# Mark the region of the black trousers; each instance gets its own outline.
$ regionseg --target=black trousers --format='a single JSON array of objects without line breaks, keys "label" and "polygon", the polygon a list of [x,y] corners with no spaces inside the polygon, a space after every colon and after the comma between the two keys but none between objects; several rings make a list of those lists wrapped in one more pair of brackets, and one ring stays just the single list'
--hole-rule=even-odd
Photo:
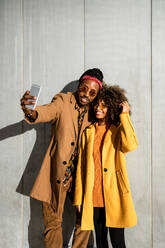
[{"label": "black trousers", "polygon": [[115,248],[126,248],[124,236],[124,228],[110,228],[112,227],[107,228],[106,225],[105,213],[105,209],[104,207],[100,208],[99,207],[95,207],[94,210],[94,223],[96,236],[96,240],[97,248],[108,248],[108,241],[107,239],[108,229],[109,231],[112,247]]}]

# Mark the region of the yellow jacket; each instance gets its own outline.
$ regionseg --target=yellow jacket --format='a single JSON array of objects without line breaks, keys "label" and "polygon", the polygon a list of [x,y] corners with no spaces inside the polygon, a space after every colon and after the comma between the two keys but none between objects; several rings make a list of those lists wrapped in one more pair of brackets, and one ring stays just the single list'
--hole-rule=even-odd
[{"label": "yellow jacket", "polygon": [[[105,135],[104,143],[102,149],[102,162],[103,184],[104,199],[105,203],[106,221],[106,226],[109,227],[119,227],[117,228],[130,227],[137,224],[137,219],[136,213],[134,209],[126,167],[125,153],[133,150],[137,148],[137,139],[128,113],[124,113],[120,115],[121,124],[117,127],[112,124]],[[93,219],[93,209],[92,194],[94,183],[94,171],[93,148],[95,133],[95,123],[87,128],[83,132],[76,174],[75,188],[74,205],[82,205],[82,209],[81,230],[91,230],[94,228]]]}]

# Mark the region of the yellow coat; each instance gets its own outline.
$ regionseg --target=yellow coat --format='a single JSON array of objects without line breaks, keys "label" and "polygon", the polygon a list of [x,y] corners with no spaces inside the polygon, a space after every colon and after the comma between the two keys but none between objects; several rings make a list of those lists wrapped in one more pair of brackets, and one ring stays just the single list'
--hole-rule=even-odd
[{"label": "yellow coat", "polygon": [[[124,113],[120,115],[121,124],[117,127],[112,124],[106,133],[102,149],[102,162],[103,184],[104,199],[105,203],[106,221],[106,226],[109,227],[119,227],[117,228],[130,227],[136,225],[137,221],[136,213],[134,209],[126,167],[125,153],[133,150],[137,148],[137,139],[128,113]],[[82,209],[81,230],[90,230],[94,229],[93,218],[93,209],[92,194],[94,183],[94,171],[93,148],[95,133],[95,123],[84,130],[82,137],[82,143],[80,149],[79,158],[77,167],[75,187],[74,205],[82,205]]]}]

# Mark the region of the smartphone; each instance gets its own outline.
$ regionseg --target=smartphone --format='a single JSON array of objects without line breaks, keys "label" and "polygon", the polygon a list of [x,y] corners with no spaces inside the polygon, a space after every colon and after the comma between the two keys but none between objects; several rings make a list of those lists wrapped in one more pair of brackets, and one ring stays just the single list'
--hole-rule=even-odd
[{"label": "smartphone", "polygon": [[[40,86],[36,84],[32,84],[31,86],[30,93],[31,96],[35,96],[36,97],[35,104],[33,105],[26,105],[26,108],[31,109],[32,109],[32,110],[36,107],[39,96],[41,90],[41,86]],[[32,99],[28,99],[28,101],[35,101]]]}]

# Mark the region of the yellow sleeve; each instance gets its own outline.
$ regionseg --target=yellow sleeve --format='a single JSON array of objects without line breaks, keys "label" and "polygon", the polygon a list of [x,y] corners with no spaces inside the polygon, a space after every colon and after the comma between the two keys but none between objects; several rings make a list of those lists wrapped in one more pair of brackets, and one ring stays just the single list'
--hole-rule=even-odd
[{"label": "yellow sleeve", "polygon": [[126,153],[136,149],[138,145],[138,143],[136,135],[130,118],[129,113],[124,113],[126,114],[120,114],[120,119],[121,123],[120,128],[120,148],[122,152]]}]

